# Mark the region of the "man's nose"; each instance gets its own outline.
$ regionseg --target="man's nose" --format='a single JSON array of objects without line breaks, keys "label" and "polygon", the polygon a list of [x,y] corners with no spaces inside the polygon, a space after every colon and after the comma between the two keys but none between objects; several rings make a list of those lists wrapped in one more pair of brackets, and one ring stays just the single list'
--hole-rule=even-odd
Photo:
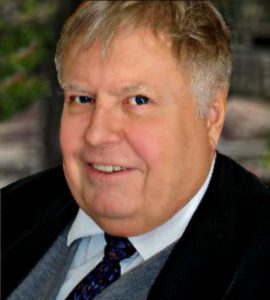
[{"label": "man's nose", "polygon": [[96,147],[106,145],[112,143],[118,143],[121,139],[121,119],[117,112],[112,109],[114,108],[108,107],[96,106],[94,109],[90,118],[88,127],[85,133],[85,139],[88,145]]}]

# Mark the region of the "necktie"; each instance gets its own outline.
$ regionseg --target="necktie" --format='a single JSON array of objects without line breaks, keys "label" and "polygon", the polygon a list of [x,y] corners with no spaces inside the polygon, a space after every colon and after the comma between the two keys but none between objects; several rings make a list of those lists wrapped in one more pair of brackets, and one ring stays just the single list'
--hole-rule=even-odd
[{"label": "necktie", "polygon": [[107,234],[105,234],[105,238],[107,243],[105,248],[103,260],[91,271],[85,276],[82,280],[72,291],[66,299],[69,300],[91,300],[98,294],[120,277],[121,270],[120,267],[120,261],[131,256],[136,250],[132,245],[127,238],[114,237]]}]

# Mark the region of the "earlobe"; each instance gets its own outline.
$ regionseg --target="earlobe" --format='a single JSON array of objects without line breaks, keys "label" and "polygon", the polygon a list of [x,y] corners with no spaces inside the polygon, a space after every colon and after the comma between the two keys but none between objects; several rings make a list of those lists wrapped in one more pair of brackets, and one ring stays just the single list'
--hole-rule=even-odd
[{"label": "earlobe", "polygon": [[207,119],[208,140],[209,142],[210,147],[214,150],[216,149],[218,142],[224,123],[225,113],[226,109],[226,105],[227,93],[223,91],[219,91],[216,95],[216,96],[214,100],[211,104],[209,108]]}]

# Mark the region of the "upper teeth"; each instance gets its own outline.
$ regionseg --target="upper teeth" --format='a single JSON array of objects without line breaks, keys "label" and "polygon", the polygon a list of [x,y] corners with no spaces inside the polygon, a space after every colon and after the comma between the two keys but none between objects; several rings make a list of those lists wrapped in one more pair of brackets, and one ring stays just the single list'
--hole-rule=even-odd
[{"label": "upper teeth", "polygon": [[125,170],[126,168],[120,166],[112,165],[102,165],[92,164],[92,167],[97,170],[100,171],[109,173],[121,171]]}]

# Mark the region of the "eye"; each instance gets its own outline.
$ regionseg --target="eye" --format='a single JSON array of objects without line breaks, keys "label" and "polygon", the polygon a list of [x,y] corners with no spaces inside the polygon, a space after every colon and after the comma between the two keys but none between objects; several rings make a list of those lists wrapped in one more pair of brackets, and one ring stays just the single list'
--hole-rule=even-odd
[{"label": "eye", "polygon": [[72,102],[82,104],[89,103],[93,103],[94,101],[94,99],[90,97],[86,96],[72,96],[71,98]]},{"label": "eye", "polygon": [[129,104],[134,105],[138,105],[136,106],[143,105],[144,105],[148,103],[149,102],[149,98],[145,96],[141,95],[138,95],[130,97],[128,99]]}]

